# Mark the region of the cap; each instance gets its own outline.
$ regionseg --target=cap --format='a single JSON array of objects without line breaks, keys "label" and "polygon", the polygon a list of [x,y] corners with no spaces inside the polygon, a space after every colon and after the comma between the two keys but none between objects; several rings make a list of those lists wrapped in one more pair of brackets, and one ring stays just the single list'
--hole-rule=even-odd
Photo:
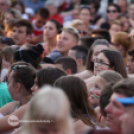
[{"label": "cap", "polygon": [[134,105],[134,96],[132,97],[120,98],[119,98],[116,100],[126,106],[129,105]]}]

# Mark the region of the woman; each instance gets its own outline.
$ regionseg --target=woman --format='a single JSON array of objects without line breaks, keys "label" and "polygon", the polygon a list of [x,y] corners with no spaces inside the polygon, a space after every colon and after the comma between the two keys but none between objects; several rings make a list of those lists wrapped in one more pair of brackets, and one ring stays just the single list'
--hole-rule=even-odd
[{"label": "woman", "polygon": [[110,45],[109,44],[107,40],[103,39],[97,39],[97,41],[96,39],[88,52],[87,62],[86,67],[87,70],[84,71],[75,75],[76,76],[81,78],[85,80],[86,79],[91,77],[92,75],[93,77],[94,67],[94,60],[98,54],[99,54],[101,50],[105,50],[109,48]]},{"label": "woman", "polygon": [[113,70],[121,74],[123,78],[127,78],[127,74],[126,70],[125,63],[122,56],[118,51],[110,50],[102,50],[99,54],[94,61],[94,75],[96,75],[100,72],[104,70]]},{"label": "woman", "polygon": [[0,113],[4,116],[8,115],[12,113],[16,110],[20,108],[22,106],[31,101],[32,95],[31,88],[34,82],[34,78],[35,70],[30,64],[23,62],[19,62],[12,64],[12,65],[9,71],[8,72],[6,80],[9,92],[11,96],[11,97],[14,101],[14,102],[9,103],[0,109]]},{"label": "woman", "polygon": [[49,54],[56,48],[57,44],[57,35],[61,33],[62,25],[58,22],[55,20],[50,20],[45,24],[44,33],[43,34],[45,43],[44,46],[44,56],[48,55]]},{"label": "woman", "polygon": [[74,124],[75,133],[83,133],[89,130],[90,129],[97,127],[98,124],[97,123],[95,119],[96,119],[96,115],[94,110],[91,105],[88,101],[87,87],[86,86],[84,82],[80,78],[72,76],[64,76],[60,78],[55,82],[54,86],[59,87],[65,92],[68,97],[70,101],[71,107],[71,114],[73,118]]},{"label": "woman", "polygon": [[59,134],[74,134],[71,120],[70,113],[70,107],[69,102],[63,91],[61,91],[61,89],[49,87],[50,86],[45,86],[47,87],[43,87],[33,98],[33,100],[30,105],[30,106],[26,112],[24,120],[28,120],[30,121],[34,120],[32,119],[41,121],[43,122],[24,123],[24,127],[21,134],[44,134],[48,133]]}]

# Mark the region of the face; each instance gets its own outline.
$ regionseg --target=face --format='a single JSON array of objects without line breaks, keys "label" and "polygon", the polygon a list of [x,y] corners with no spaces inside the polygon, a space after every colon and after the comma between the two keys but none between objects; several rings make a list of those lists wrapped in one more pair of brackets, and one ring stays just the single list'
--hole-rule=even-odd
[{"label": "face", "polygon": [[100,76],[96,76],[94,80],[94,84],[92,88],[89,90],[89,96],[88,100],[90,101],[93,106],[98,106],[99,104],[100,98],[101,90],[103,87],[105,83],[103,79],[102,81],[102,78]]},{"label": "face", "polygon": [[0,51],[5,47],[9,45],[6,44],[1,44],[0,42]]},{"label": "face", "polygon": [[134,60],[132,56],[128,55],[127,59],[128,63],[127,61],[128,72],[129,74],[133,74],[134,72]]},{"label": "face", "polygon": [[[55,16],[53,15],[57,14],[57,7],[56,6],[50,5],[48,4],[46,7],[48,10],[50,14],[50,16]],[[53,9],[53,10],[52,11],[52,9]]]},{"label": "face", "polygon": [[85,24],[89,24],[90,18],[91,18],[90,13],[88,9],[82,9],[79,15],[79,19],[81,19]]},{"label": "face", "polygon": [[33,95],[34,94],[38,91],[39,88],[38,85],[38,81],[37,76],[34,81],[34,84],[31,89]]},{"label": "face", "polygon": [[36,18],[36,26],[39,28],[43,27],[45,24],[47,20],[42,18],[41,16],[37,15]]},{"label": "face", "polygon": [[27,36],[28,36],[26,33],[26,27],[25,26],[21,26],[19,27],[13,27],[12,39],[15,41],[17,45],[21,46],[25,44],[27,40]]},{"label": "face", "polygon": [[14,7],[14,8],[18,10],[21,14],[22,12],[22,8],[19,4]]},{"label": "face", "polygon": [[119,120],[120,116],[124,114],[125,110],[125,108],[120,103],[116,101],[118,97],[119,98],[126,97],[126,96],[121,94],[115,93],[114,92],[110,99],[110,103],[106,106],[105,110],[107,113],[106,122],[108,127],[112,129],[114,131],[118,133],[121,131],[121,121]]},{"label": "face", "polygon": [[7,23],[8,20],[10,20],[14,19],[14,17],[11,13],[7,13],[4,20],[4,23]]},{"label": "face", "polygon": [[50,21],[48,21],[45,26],[44,31],[44,39],[49,39],[56,38],[56,37],[58,33],[57,29],[54,23]]},{"label": "face", "polygon": [[119,13],[118,13],[116,8],[114,6],[110,6],[109,8],[108,6],[107,15],[107,16],[109,20],[113,20],[117,19]]},{"label": "face", "polygon": [[127,5],[126,0],[118,0],[118,4],[121,10],[121,12],[124,12],[124,14],[127,10]]},{"label": "face", "polygon": [[121,17],[120,20],[122,23],[123,24],[122,31],[126,32],[129,31],[130,24],[129,23],[129,19],[125,17]]},{"label": "face", "polygon": [[87,35],[88,33],[87,29],[85,25],[78,25],[74,27],[78,30],[78,31],[81,37],[83,37]]},{"label": "face", "polygon": [[129,6],[128,13],[129,11],[129,15],[133,20],[134,16],[134,4],[132,4]]},{"label": "face", "polygon": [[8,8],[8,5],[6,0],[0,0],[0,13],[4,11]]},{"label": "face", "polygon": [[94,49],[91,61],[94,62],[94,61],[101,51],[104,50],[108,49],[109,48],[105,45],[98,45],[94,47]]},{"label": "face", "polygon": [[68,52],[72,47],[76,45],[76,41],[74,37],[75,36],[71,36],[73,35],[67,32],[63,31],[61,34],[57,43],[57,48],[59,52],[68,54]]},{"label": "face", "polygon": [[123,134],[133,134],[134,130],[134,106],[127,106],[125,109],[125,113],[120,117],[121,125],[121,127]]},{"label": "face", "polygon": [[111,70],[110,66],[108,65],[110,65],[109,61],[106,56],[102,53],[100,53],[95,60],[94,65],[94,74],[97,75],[100,71],[107,70]]},{"label": "face", "polygon": [[120,32],[122,30],[120,25],[114,24],[113,24],[110,29],[109,32],[111,36],[112,37],[116,32]]}]

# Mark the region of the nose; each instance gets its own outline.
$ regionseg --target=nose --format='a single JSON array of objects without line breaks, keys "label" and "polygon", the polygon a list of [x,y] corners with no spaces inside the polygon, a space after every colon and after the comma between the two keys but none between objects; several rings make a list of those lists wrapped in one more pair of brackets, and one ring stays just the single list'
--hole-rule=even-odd
[{"label": "nose", "polygon": [[127,65],[128,67],[130,64],[130,62],[128,62]]},{"label": "nose", "polygon": [[108,113],[111,113],[112,109],[112,104],[110,103],[105,107],[105,111]]},{"label": "nose", "polygon": [[92,94],[94,94],[94,90],[95,90],[93,86],[89,91],[89,95]]},{"label": "nose", "polygon": [[31,89],[32,92],[36,92],[37,90],[37,86],[38,85],[34,84]]}]

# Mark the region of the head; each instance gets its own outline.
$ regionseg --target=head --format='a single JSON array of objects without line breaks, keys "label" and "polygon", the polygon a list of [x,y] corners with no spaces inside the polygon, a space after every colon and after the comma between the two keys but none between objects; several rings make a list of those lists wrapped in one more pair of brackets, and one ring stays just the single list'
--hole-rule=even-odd
[{"label": "head", "polygon": [[26,112],[25,117],[24,115],[24,120],[30,120],[30,121],[34,119],[35,120],[43,121],[44,122],[40,122],[24,123],[24,128],[22,133],[45,134],[50,134],[48,133],[55,134],[69,134],[67,133],[73,134],[73,130],[72,125],[70,113],[70,105],[68,99],[63,91],[60,89],[48,86],[45,86],[35,95],[29,107]]},{"label": "head", "polygon": [[123,27],[123,24],[118,20],[117,20],[113,21],[113,22],[110,26],[109,32],[111,36],[111,37],[117,32],[121,32]]},{"label": "head", "polygon": [[129,16],[131,19],[134,19],[134,3],[131,3],[129,6],[128,10]]},{"label": "head", "polygon": [[31,36],[33,29],[31,22],[27,20],[23,19],[19,20],[17,20],[14,25],[13,28],[12,38],[16,43],[17,45],[21,46],[25,44],[30,37],[31,39]]},{"label": "head", "polygon": [[36,26],[39,28],[43,27],[48,19],[50,14],[49,15],[49,11],[45,8],[43,7],[39,9],[36,16]]},{"label": "head", "polygon": [[11,8],[9,10],[5,12],[4,19],[3,20],[3,24],[7,23],[8,20],[19,19],[21,19],[21,14],[17,9]]},{"label": "head", "polygon": [[79,40],[79,35],[78,31],[74,28],[70,27],[65,27],[67,28],[63,28],[62,33],[61,33],[57,43],[57,49],[60,53],[61,52],[62,55],[66,55],[67,56],[69,51],[72,47],[77,45]]},{"label": "head", "polygon": [[116,19],[117,19],[118,16],[120,12],[120,7],[117,5],[112,3],[112,4],[109,5],[107,9],[107,16],[108,20],[112,21]]},{"label": "head", "polygon": [[63,71],[57,68],[53,68],[47,67],[49,68],[45,68],[38,71],[37,72],[35,76],[34,83],[31,89],[31,90],[33,94],[37,92],[38,90],[39,89],[43,87],[45,85],[50,85],[52,86],[56,80],[62,76],[66,76],[66,73]]},{"label": "head", "polygon": [[56,39],[58,34],[62,33],[61,32],[62,27],[63,27],[58,21],[54,20],[50,20],[46,22],[45,27],[43,32],[44,32],[43,36],[44,34],[44,39],[45,41],[53,39]]},{"label": "head", "polygon": [[62,58],[58,58],[55,62],[55,66],[60,69],[64,71],[67,75],[69,75],[77,73],[77,64],[75,60],[73,58],[69,57],[60,57]]},{"label": "head", "polygon": [[8,86],[8,90],[13,100],[18,101],[23,97],[27,96],[28,95],[32,95],[31,88],[34,83],[34,78],[35,70],[30,64],[23,62],[17,62],[13,64],[12,63],[11,67],[8,72],[6,80]]},{"label": "head", "polygon": [[[62,77],[57,80],[56,81],[54,85],[54,86],[59,87],[65,92],[68,97],[70,101],[71,107],[71,113],[73,118],[77,120],[81,120],[84,123],[88,125],[90,125],[94,126],[91,122],[90,118],[88,117],[92,117],[95,118],[95,113],[91,105],[88,101],[87,87],[86,86],[84,82],[84,81],[77,77],[71,76],[64,76]],[[86,114],[87,116],[84,115]]]},{"label": "head", "polygon": [[78,31],[80,35],[80,37],[83,37],[88,35],[88,33],[87,28],[85,24],[82,20],[76,19],[77,20],[73,20],[70,25],[72,27],[76,28]]},{"label": "head", "polygon": [[79,10],[79,19],[83,21],[85,23],[87,27],[89,27],[91,16],[91,14],[90,7],[85,5],[83,6],[81,6]]},{"label": "head", "polygon": [[102,37],[102,38],[107,40],[109,43],[111,40],[111,39],[110,35],[108,31],[104,29],[95,29],[97,30],[93,30],[90,32],[90,36],[93,37]]},{"label": "head", "polygon": [[[114,47],[116,47],[119,52],[120,50],[120,52],[125,59],[127,55],[127,53],[128,51],[132,49],[134,45],[134,41],[133,37],[130,37],[129,34],[128,34],[125,32],[118,32],[114,34],[112,38],[111,43]],[[120,38],[121,37],[123,38]]]},{"label": "head", "polygon": [[119,98],[118,97],[117,101],[124,105],[125,109],[125,113],[124,114],[120,116],[121,123],[121,127],[123,134],[132,134],[134,130],[134,116],[133,118],[134,110],[134,95],[133,97]]},{"label": "head", "polygon": [[118,133],[121,133],[121,125],[120,116],[124,114],[125,113],[125,109],[117,100],[117,98],[131,97],[134,96],[134,79],[130,78],[126,79],[124,79],[116,83],[113,87],[113,93],[110,99],[110,103],[106,106],[105,110],[107,114],[106,121],[108,127],[110,128],[114,131]]},{"label": "head", "polygon": [[118,0],[118,3],[117,3],[120,8],[120,9],[122,13],[126,13],[127,11],[128,4],[127,6],[127,0]]},{"label": "head", "polygon": [[113,70],[121,74],[123,78],[127,78],[127,75],[125,63],[121,54],[120,53],[120,52],[114,50],[110,50],[106,49],[108,50],[104,50],[100,52],[100,54],[96,57],[94,65],[94,74],[97,75],[100,71],[105,70]]},{"label": "head", "polygon": [[0,54],[2,58],[2,64],[3,68],[5,68],[9,69],[10,68],[12,63],[13,63],[13,58],[15,51],[11,46],[7,46],[5,47],[1,50]]},{"label": "head", "polygon": [[110,45],[109,44],[107,40],[103,39],[99,39],[95,40],[90,49],[88,52],[87,63],[86,62],[86,67],[88,70],[92,70],[93,72],[94,68],[94,61],[98,55],[102,50],[104,50],[108,49]]},{"label": "head", "polygon": [[103,87],[108,83],[113,82],[117,82],[122,79],[122,76],[118,73],[114,71],[110,70],[106,70],[108,71],[103,71],[101,72],[95,77],[92,87],[90,87],[88,100],[90,101],[93,106],[98,106],[100,103],[100,97]]},{"label": "head", "polygon": [[69,50],[68,56],[69,56],[75,60],[77,64],[77,68],[82,67],[84,67],[86,64],[86,62],[88,51],[85,47],[81,46],[75,46],[70,49],[72,50]]},{"label": "head", "polygon": [[2,13],[2,12],[7,10],[10,6],[11,5],[11,1],[9,0],[0,0],[0,13]]}]

